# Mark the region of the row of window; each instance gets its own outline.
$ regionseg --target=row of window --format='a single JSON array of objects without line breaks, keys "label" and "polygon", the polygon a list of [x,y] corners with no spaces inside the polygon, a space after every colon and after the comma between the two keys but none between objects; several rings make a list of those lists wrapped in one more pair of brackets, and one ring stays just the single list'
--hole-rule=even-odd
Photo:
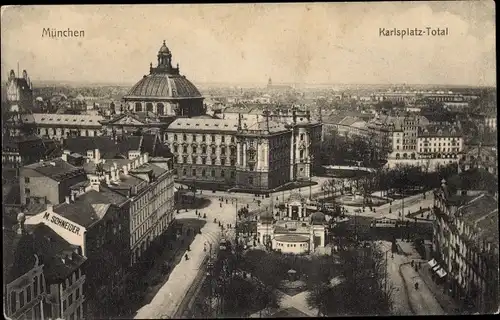
[{"label": "row of window", "polygon": [[[226,147],[222,146],[220,148],[220,154],[225,156],[226,152]],[[197,154],[199,149],[195,146],[191,146],[191,152]],[[200,148],[202,154],[207,154],[207,147],[203,146]],[[235,148],[233,147],[234,148],[229,148],[229,155],[235,153]],[[188,152],[188,148],[187,146],[183,146],[182,151],[187,154]],[[216,147],[211,147],[210,149],[212,154],[216,154]],[[178,146],[173,146],[173,150],[176,154],[179,150]]]},{"label": "row of window", "polygon": [[[201,142],[206,142],[207,138],[207,135],[203,134],[200,134],[201,138]],[[214,135],[210,135],[211,142],[216,142],[216,136]],[[192,134],[192,141],[195,142],[197,141],[197,136],[196,134]],[[226,136],[222,135],[221,136],[221,142],[224,143],[226,142]],[[187,134],[182,134],[182,139],[183,141],[187,141]],[[177,134],[174,134],[173,136],[173,140],[178,142],[178,138]],[[234,136],[230,136],[230,142],[233,143],[235,142],[235,138]]]},{"label": "row of window", "polygon": [[85,136],[97,136],[98,134],[98,130],[78,129],[74,129],[54,128],[38,128],[37,131],[38,135],[51,135],[51,132],[53,136],[60,135],[68,135],[70,134],[78,136],[78,135]]},{"label": "row of window", "polygon": [[[452,144],[448,143],[447,146],[457,146],[460,144],[453,142],[450,143]],[[420,143],[420,146],[425,145],[423,146],[428,146],[430,145],[426,142],[422,143],[424,144]],[[438,143],[439,148],[441,145],[441,143]],[[446,143],[443,143],[443,146],[446,146]],[[436,145],[436,143],[434,143],[434,148]]]},{"label": "row of window", "polygon": [[[41,284],[42,276],[35,276],[31,285],[29,285],[23,290],[19,292],[13,291],[12,290],[10,299],[11,307],[11,312],[14,313],[19,309],[23,308],[25,305],[31,303],[32,299],[36,299],[40,292],[41,294],[43,289],[42,290]],[[17,302],[19,302],[19,307],[17,303]]]},{"label": "row of window", "polygon": [[[180,156],[176,159],[178,159],[178,164],[189,164],[216,165],[216,163],[215,159],[208,159],[204,157],[186,156]],[[225,158],[221,158],[220,161],[220,165],[224,166],[228,164],[228,162],[230,166],[235,166],[237,162],[233,159],[230,159],[229,163]]]},{"label": "row of window", "polygon": [[[286,244],[286,247],[290,248],[291,247],[297,247],[297,245],[300,247],[306,247],[309,245],[306,243],[300,243],[298,244]],[[279,247],[284,247],[284,244],[278,242],[277,245]]]},{"label": "row of window", "polygon": [[[193,177],[197,175],[199,171],[196,170],[198,169],[192,169],[192,171],[191,172]],[[207,173],[205,169],[202,169],[201,171],[201,175],[202,177],[206,177],[207,175]],[[233,179],[234,179],[236,175],[235,172],[236,171],[230,171],[230,178]],[[225,178],[226,176],[225,171],[223,170],[220,171],[220,176],[221,178]],[[213,168],[210,173],[211,178],[212,177],[216,177],[216,172]],[[188,176],[188,173],[187,169],[183,169],[182,171],[182,175],[184,176]],[[180,171],[176,170],[176,174],[179,175],[178,172]]]},{"label": "row of window", "polygon": [[436,148],[423,148],[419,150],[423,150],[424,153],[431,152],[454,152],[458,153],[459,152],[459,148],[437,148],[437,151]]}]

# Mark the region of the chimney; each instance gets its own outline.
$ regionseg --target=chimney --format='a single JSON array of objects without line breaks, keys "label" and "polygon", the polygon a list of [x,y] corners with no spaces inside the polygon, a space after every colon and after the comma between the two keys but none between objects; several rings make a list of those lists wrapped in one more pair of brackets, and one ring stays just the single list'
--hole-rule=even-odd
[{"label": "chimney", "polygon": [[53,211],[53,204],[47,204],[46,209],[46,211],[52,213]]},{"label": "chimney", "polygon": [[106,181],[106,184],[109,185],[111,184],[110,179],[110,174],[106,173],[105,177]]},{"label": "chimney", "polygon": [[117,167],[113,170],[115,175],[115,180],[113,181],[119,181],[120,179],[119,173],[119,169]]},{"label": "chimney", "polygon": [[149,153],[146,152],[146,154],[145,152],[143,156],[144,160],[143,159],[144,163],[148,163],[149,161]]},{"label": "chimney", "polygon": [[127,172],[131,170],[132,168],[132,163],[130,162],[126,165],[127,167]]},{"label": "chimney", "polygon": [[65,196],[65,203],[69,204],[70,202],[70,196]]},{"label": "chimney", "polygon": [[128,175],[128,166],[127,165],[123,165],[123,167],[122,167],[124,175]]},{"label": "chimney", "polygon": [[114,168],[111,168],[111,170],[110,175],[111,173],[110,181],[116,181],[116,172]]},{"label": "chimney", "polygon": [[75,202],[75,193],[72,193],[71,196],[71,200],[70,198],[71,202]]},{"label": "chimney", "polygon": [[140,166],[139,159],[140,158],[135,158],[134,161],[134,168],[138,168]]},{"label": "chimney", "polygon": [[143,164],[143,157],[141,154],[138,158],[139,166]]},{"label": "chimney", "polygon": [[95,149],[94,155],[95,159],[95,163],[99,163],[101,158],[100,156],[100,152],[99,149]]},{"label": "chimney", "polygon": [[118,168],[117,163],[115,162],[113,162],[113,166],[115,170]]},{"label": "chimney", "polygon": [[61,157],[63,161],[67,162],[68,160],[68,154],[64,153],[63,153]]}]

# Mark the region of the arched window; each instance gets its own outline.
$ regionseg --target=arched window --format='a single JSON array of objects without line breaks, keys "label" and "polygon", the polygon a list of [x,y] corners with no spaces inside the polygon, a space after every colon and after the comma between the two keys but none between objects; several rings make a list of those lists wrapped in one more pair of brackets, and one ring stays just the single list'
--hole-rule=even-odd
[{"label": "arched window", "polygon": [[140,102],[136,102],[135,105],[135,111],[138,112],[142,112],[142,104]]},{"label": "arched window", "polygon": [[407,159],[408,158],[407,153],[404,153],[403,156],[404,159]]},{"label": "arched window", "polygon": [[412,153],[411,155],[411,159],[416,159],[415,153]]},{"label": "arched window", "polygon": [[147,103],[146,104],[146,111],[149,112],[153,112],[153,104],[149,102]]},{"label": "arched window", "polygon": [[160,115],[164,115],[165,113],[165,108],[163,104],[164,103],[158,103],[157,106],[157,114]]},{"label": "arched window", "polygon": [[177,136],[178,135],[174,134],[173,139],[175,141],[177,141]]},{"label": "arched window", "polygon": [[398,153],[396,153],[396,159],[400,159],[400,154]]}]

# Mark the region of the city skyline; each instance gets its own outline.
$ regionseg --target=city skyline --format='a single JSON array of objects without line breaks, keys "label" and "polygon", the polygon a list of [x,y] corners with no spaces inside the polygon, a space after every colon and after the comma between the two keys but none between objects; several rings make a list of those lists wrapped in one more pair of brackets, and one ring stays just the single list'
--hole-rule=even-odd
[{"label": "city skyline", "polygon": [[[2,8],[2,75],[7,75],[9,70],[26,69],[35,83],[37,80],[90,83],[109,83],[132,84],[148,73],[150,61],[156,66],[156,54],[164,39],[171,50],[174,64],[180,63],[180,72],[195,83],[242,83],[265,84],[270,77],[274,83],[320,84],[437,84],[459,86],[496,86],[495,26],[493,2],[388,3],[280,4],[125,6],[32,6]],[[380,29],[403,29],[426,28],[448,29],[448,35],[415,37],[380,36]],[[85,30],[85,36],[81,38],[58,38],[42,37],[43,28]],[[16,22],[21,17],[23,21],[21,25]]]}]

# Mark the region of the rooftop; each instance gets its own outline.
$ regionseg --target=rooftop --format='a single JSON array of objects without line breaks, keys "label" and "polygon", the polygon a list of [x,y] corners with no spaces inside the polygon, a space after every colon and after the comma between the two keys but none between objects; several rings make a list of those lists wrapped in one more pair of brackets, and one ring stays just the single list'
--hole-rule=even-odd
[{"label": "rooftop", "polygon": [[66,162],[61,159],[55,159],[48,161],[40,162],[25,166],[25,168],[33,169],[39,173],[52,179],[57,181],[61,181],[78,176],[84,177],[85,174],[83,170],[72,165]]},{"label": "rooftop", "polygon": [[126,197],[103,186],[101,186],[100,191],[92,190],[89,191],[76,198],[74,202],[70,203],[63,203],[53,207],[54,212],[86,228],[90,227],[105,216],[112,204],[118,206],[127,201]]},{"label": "rooftop", "polygon": [[449,125],[448,126],[438,125],[428,125],[424,127],[419,127],[418,137],[435,137],[437,136],[442,137],[461,137],[462,135],[461,131],[457,127]]},{"label": "rooftop", "polygon": [[180,118],[175,120],[169,125],[168,129],[187,129],[199,131],[205,131],[203,130],[212,131],[225,131],[236,132],[238,128],[238,120],[222,119],[214,119],[192,118]]},{"label": "rooftop", "polygon": [[49,227],[42,223],[37,226],[33,231],[34,247],[40,258],[40,263],[44,265],[44,277],[48,283],[56,283],[65,279],[81,266],[87,259],[74,251],[79,247],[70,244]]},{"label": "rooftop", "polygon": [[103,116],[95,115],[87,115],[59,114],[51,114],[39,113],[35,113],[30,116],[24,116],[22,120],[26,123],[44,124],[51,125],[69,125],[92,126],[101,126],[100,121],[104,120]]}]

